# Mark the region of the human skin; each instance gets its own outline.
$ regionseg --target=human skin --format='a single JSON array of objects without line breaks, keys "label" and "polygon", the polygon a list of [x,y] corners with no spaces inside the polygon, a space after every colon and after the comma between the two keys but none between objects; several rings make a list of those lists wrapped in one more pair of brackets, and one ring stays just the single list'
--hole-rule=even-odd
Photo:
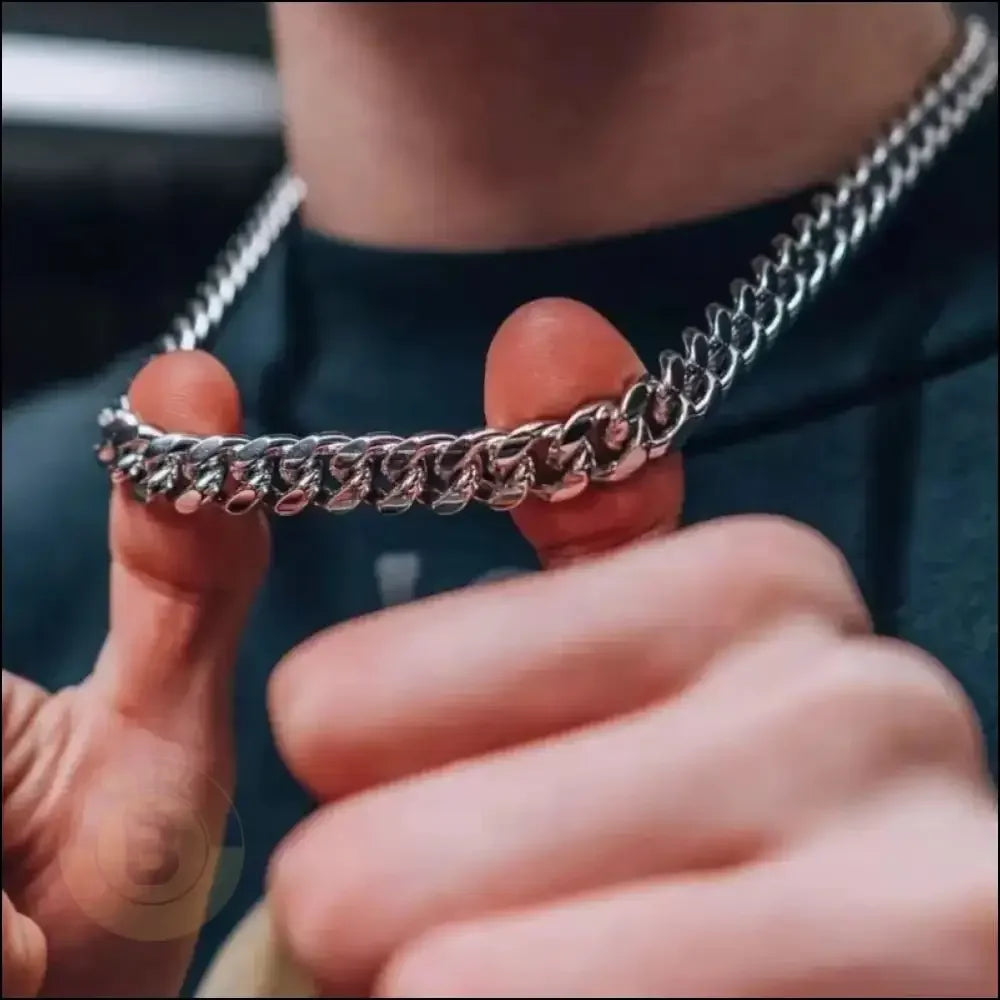
[{"label": "human skin", "polygon": [[[997,812],[975,715],[946,669],[917,648],[871,635],[867,612],[841,555],[813,530],[775,517],[742,517],[677,528],[682,473],[677,459],[642,471],[620,491],[594,491],[579,507],[531,502],[515,516],[549,570],[381,612],[322,632],[289,654],[271,678],[271,715],[278,743],[293,772],[323,804],[276,852],[268,885],[274,920],[294,958],[325,995],[436,996],[992,996],[997,978]],[[497,333],[487,366],[487,411],[497,424],[512,424],[552,401],[602,390],[636,364],[619,335],[603,320],[576,303],[544,302],[522,309]],[[514,365],[541,332],[555,347],[567,347],[559,379],[527,376]]]},{"label": "human skin", "polygon": [[[274,730],[292,770],[325,804],[276,855],[269,887],[276,925],[300,964],[325,991],[400,996],[769,995],[993,995],[996,987],[996,807],[972,713],[946,671],[916,649],[872,639],[856,587],[838,554],[806,528],[772,520],[735,520],[679,531],[684,473],[676,456],[610,491],[593,490],[564,505],[528,501],[513,516],[552,573],[424,602],[329,630],[290,654],[274,674],[271,699]],[[953,26],[938,4],[303,5],[273,7],[293,164],[310,186],[305,218],[316,228],[376,243],[456,249],[554,243],[701,217],[825,180],[850,160],[947,50]],[[496,427],[569,412],[585,401],[614,393],[642,367],[617,332],[578,304],[545,302],[523,308],[497,333],[486,368],[485,416]]]},{"label": "human skin", "polygon": [[[49,694],[6,668],[3,673],[3,995],[102,996],[165,996],[179,991],[203,917],[212,867],[203,863],[219,846],[233,775],[231,668],[245,617],[268,558],[268,525],[258,516],[236,519],[211,510],[187,519],[165,505],[139,505],[118,485],[111,492],[109,527],[111,578],[109,633],[93,670],[81,684]],[[220,363],[201,353],[159,358],[140,373],[131,390],[137,407],[149,419],[197,433],[237,431],[241,420],[236,388]]]},{"label": "human skin", "polygon": [[[324,803],[282,846],[273,863],[269,893],[277,928],[302,970],[333,995],[450,996],[680,995],[991,995],[996,983],[996,804],[973,714],[946,670],[917,649],[869,637],[867,616],[840,556],[811,530],[775,519],[733,519],[678,530],[682,467],[678,457],[648,467],[622,487],[556,506],[528,503],[517,519],[550,571],[384,612],[323,632],[290,654],[273,675],[271,703],[275,735],[291,769]],[[132,801],[105,792],[142,785],[137,807],[154,812],[162,840],[144,841],[146,869],[155,874],[191,827],[218,832],[217,793],[231,774],[228,680],[235,638],[266,555],[266,525],[253,519],[184,518],[115,493],[112,499],[113,627],[94,674],[82,685],[47,698],[22,679],[4,673],[4,995],[163,995],[179,987],[194,935],[168,932],[197,927],[198,889],[165,910],[166,940],[140,941],[121,936],[135,917],[117,889],[130,873],[66,866],[114,839]],[[605,321],[577,303],[545,302],[521,309],[499,331],[487,370],[487,409],[501,423],[575,394],[588,397],[635,370],[635,355]],[[201,432],[235,427],[234,390],[217,361],[197,353],[161,358],[143,370],[133,392],[143,410]],[[572,338],[579,348],[555,379],[524,375],[523,353],[542,329],[555,346]],[[129,884],[156,890],[156,878]]]},{"label": "human skin", "polygon": [[[530,500],[513,517],[553,572],[391,611],[318,635],[279,666],[272,688],[272,724],[291,768],[325,803],[278,853],[270,882],[280,931],[303,966],[328,989],[396,995],[989,995],[996,990],[996,804],[969,709],[945,671],[917,650],[868,638],[866,615],[840,557],[805,528],[765,519],[679,529],[683,491],[682,460],[673,456],[620,485],[555,507]],[[319,229],[380,243],[458,248],[553,242],[703,215],[816,181],[840,165],[946,49],[951,25],[941,5],[626,5],[619,24],[605,8],[561,43],[554,5],[504,5],[510,14],[470,11],[450,29],[442,5],[284,4],[275,13],[293,159],[311,186],[305,217]],[[268,556],[265,524],[204,511],[192,519],[133,503],[116,487],[111,500],[112,618],[107,644],[85,684],[51,696],[4,672],[4,995],[163,995],[179,988],[204,904],[202,880],[161,914],[160,941],[122,935],[135,916],[118,891],[123,880],[149,898],[190,828],[217,842],[232,772],[229,677],[237,638]],[[484,384],[486,417],[498,427],[563,412],[620,388],[640,364],[619,334],[579,303],[538,302],[518,312],[496,336]],[[216,361],[198,353],[157,359],[140,376],[131,394],[146,420],[194,433],[238,430],[237,391]],[[609,59],[599,75],[617,101],[578,109],[569,96],[584,77],[571,45],[616,23],[641,60]],[[123,815],[155,816],[142,833],[147,878],[74,864],[120,834]],[[524,85],[548,96],[526,115],[501,100],[512,57]],[[794,145],[753,142],[750,99]],[[529,38],[528,25],[545,44],[513,53],[482,40]],[[490,144],[477,148],[484,105],[491,113]],[[796,87],[776,52],[796,54]],[[697,38],[697,59],[686,57],[676,38]],[[759,13],[736,34],[743,6]],[[514,169],[530,149],[532,170]]]},{"label": "human skin", "polygon": [[908,102],[916,84],[943,57],[955,32],[947,6],[935,3],[306,3],[271,4],[276,55],[282,79],[290,160],[309,186],[304,218],[315,228],[367,243],[454,249],[536,245],[634,231],[717,213],[826,181],[850,163],[885,120]]}]

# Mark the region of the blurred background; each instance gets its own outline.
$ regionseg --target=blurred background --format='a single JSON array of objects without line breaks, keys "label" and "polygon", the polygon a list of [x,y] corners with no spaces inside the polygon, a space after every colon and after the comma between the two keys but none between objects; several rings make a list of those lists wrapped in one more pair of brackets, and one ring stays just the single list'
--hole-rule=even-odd
[{"label": "blurred background", "polygon": [[[163,327],[281,162],[279,103],[271,63],[264,3],[78,2],[3,3],[2,42],[2,402],[5,407],[44,384],[93,372],[123,349],[151,340]],[[980,12],[996,28],[998,3],[956,4],[960,10]]]}]

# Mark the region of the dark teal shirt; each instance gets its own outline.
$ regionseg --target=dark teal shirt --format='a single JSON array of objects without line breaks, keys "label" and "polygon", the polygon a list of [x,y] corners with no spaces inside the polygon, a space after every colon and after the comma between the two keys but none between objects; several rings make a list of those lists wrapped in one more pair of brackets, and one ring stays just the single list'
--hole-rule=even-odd
[{"label": "dark teal shirt", "polygon": [[[686,448],[686,523],[743,511],[781,513],[818,528],[845,552],[882,632],[905,637],[939,657],[963,684],[981,716],[995,773],[997,701],[997,106],[992,102],[877,240],[751,371]],[[629,337],[648,364],[715,300],[808,200],[804,194],[691,225],[557,248],[480,254],[398,252],[348,245],[295,229],[280,243],[226,322],[217,348],[243,392],[249,432],[460,430],[482,424],[482,364],[494,329],[516,306],[541,295],[575,296],[603,312]],[[480,508],[446,520],[424,511],[387,519],[367,509],[339,517],[319,511],[274,522],[274,561],[249,623],[239,660],[237,685],[238,777],[236,800],[246,846],[245,869],[234,896],[204,932],[194,974],[198,975],[220,939],[260,893],[269,852],[311,805],[277,759],[264,707],[267,674],[287,650],[319,629],[354,615],[536,565],[532,553],[505,516]],[[126,386],[136,359],[125,359],[89,382],[60,386],[5,414],[3,429],[3,664],[54,688],[88,673],[105,634],[107,617],[106,480],[92,457],[96,413]]]}]

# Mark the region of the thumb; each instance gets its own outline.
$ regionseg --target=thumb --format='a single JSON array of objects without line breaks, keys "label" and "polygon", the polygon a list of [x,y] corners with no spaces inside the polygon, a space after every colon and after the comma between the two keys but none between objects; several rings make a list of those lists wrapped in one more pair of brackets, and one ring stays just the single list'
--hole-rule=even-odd
[{"label": "thumb", "polygon": [[[214,505],[206,505],[193,514],[180,514],[164,499],[144,504],[131,497],[127,483],[114,487],[110,512],[111,612],[109,640],[94,676],[110,688],[115,706],[148,725],[180,706],[186,713],[207,705],[212,712],[222,710],[217,696],[227,697],[229,675],[244,621],[268,560],[268,529],[259,512],[236,518]],[[242,421],[237,388],[221,363],[204,352],[179,352],[155,358],[139,373],[130,390],[131,405],[144,421],[170,430],[195,434],[238,434]],[[211,715],[205,722],[219,724]]]},{"label": "thumb", "polygon": [[37,995],[44,979],[46,960],[46,942],[42,932],[36,923],[16,910],[7,893],[2,893],[2,997],[33,997]]},{"label": "thumb", "polygon": [[[616,398],[646,369],[629,344],[611,324],[592,309],[574,300],[545,298],[520,307],[499,328],[490,347],[486,365],[485,388],[485,413],[489,425],[508,429],[536,419],[562,419],[587,402]],[[532,495],[511,513],[515,521],[546,566],[556,566],[623,545],[655,532],[673,530],[679,520],[683,497],[683,476],[680,456],[676,454],[646,465],[635,475],[610,487],[595,486],[566,502],[552,503]]]}]

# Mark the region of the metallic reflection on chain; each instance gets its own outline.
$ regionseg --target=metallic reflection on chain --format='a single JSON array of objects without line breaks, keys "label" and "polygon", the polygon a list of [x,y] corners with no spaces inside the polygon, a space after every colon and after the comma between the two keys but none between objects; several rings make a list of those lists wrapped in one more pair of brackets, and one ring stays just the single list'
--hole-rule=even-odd
[{"label": "metallic reflection on chain", "polygon": [[[859,161],[814,202],[813,212],[793,219],[793,235],[778,235],[769,253],[752,261],[753,278],[732,282],[730,304],[707,306],[705,328],[684,330],[682,353],[662,352],[659,377],[644,376],[617,399],[587,404],[562,422],[538,421],[509,430],[481,429],[459,435],[428,433],[404,438],[380,433],[353,437],[331,431],[304,437],[195,436],[166,432],[143,423],[124,398],[98,415],[101,438],[96,453],[115,481],[130,481],[141,500],[164,496],[185,514],[213,501],[236,515],[261,505],[280,515],[293,515],[311,506],[342,513],[367,502],[384,513],[400,513],[419,503],[443,514],[457,513],[474,501],[502,511],[517,506],[530,494],[556,502],[576,496],[591,484],[614,483],[680,445],[729,388],[850,258],[947,147],[997,84],[997,46],[984,23],[970,18],[959,54]],[[165,351],[190,350],[206,345],[229,307],[292,218],[304,195],[303,182],[283,171],[246,224],[229,243],[160,347]]]}]

